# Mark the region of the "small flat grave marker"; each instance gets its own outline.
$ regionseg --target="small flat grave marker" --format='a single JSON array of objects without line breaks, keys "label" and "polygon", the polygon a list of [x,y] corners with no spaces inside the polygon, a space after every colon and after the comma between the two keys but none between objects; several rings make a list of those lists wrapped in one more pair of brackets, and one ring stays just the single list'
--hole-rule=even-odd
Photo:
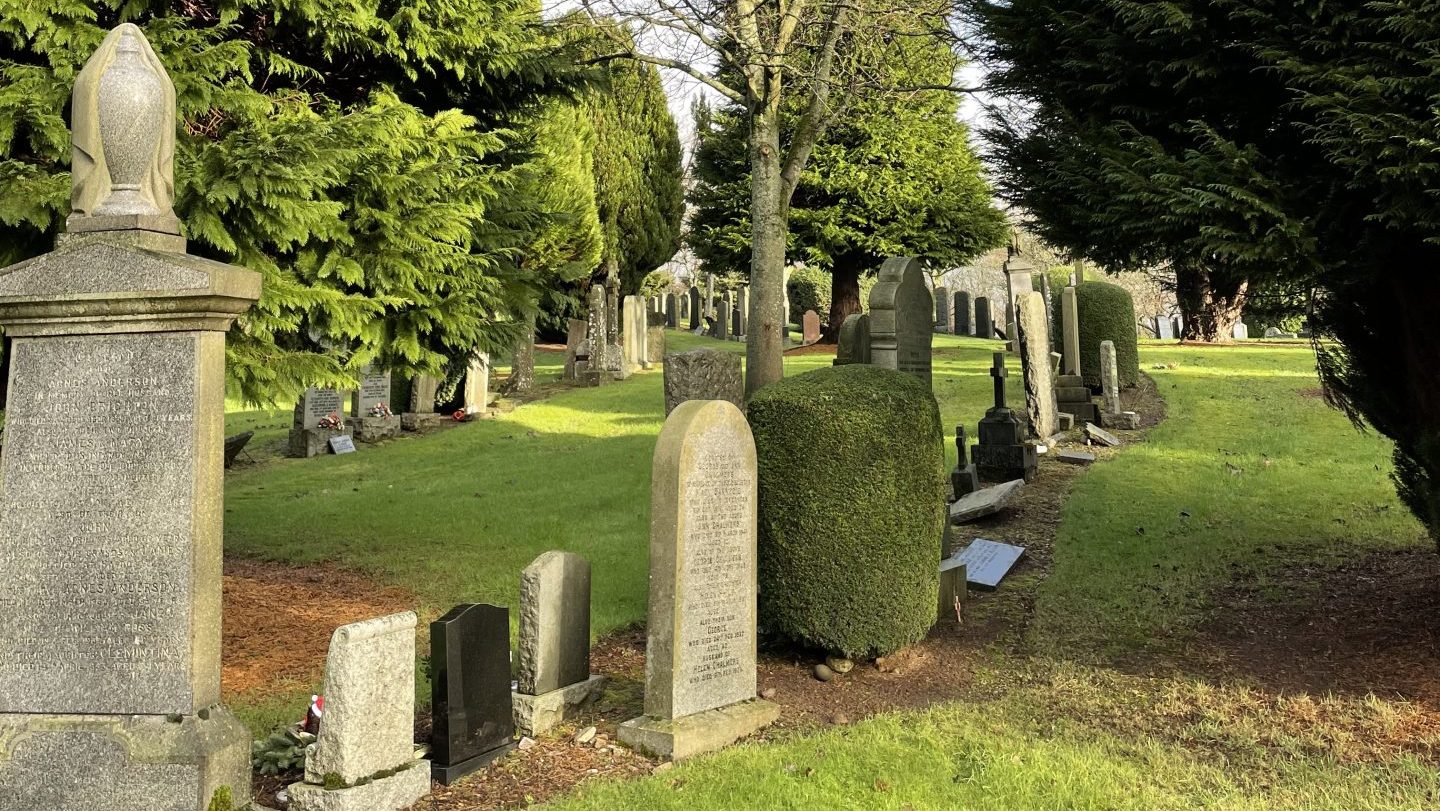
[{"label": "small flat grave marker", "polygon": [[1095,462],[1097,457],[1094,454],[1085,452],[1063,450],[1057,452],[1055,456],[1057,461],[1069,464],[1080,465],[1089,465]]},{"label": "small flat grave marker", "polygon": [[333,437],[329,439],[329,444],[333,453],[338,455],[343,454],[354,453],[357,449],[354,443],[352,436],[346,435],[342,435]]},{"label": "small flat grave marker", "polygon": [[954,523],[966,523],[998,512],[1006,507],[1011,500],[1024,486],[1024,479],[1017,479],[996,486],[978,490],[959,499],[950,506],[950,520]]},{"label": "small flat grave marker", "polygon": [[1093,424],[1087,423],[1084,428],[1084,432],[1089,439],[1103,445],[1110,447],[1118,447],[1121,443],[1118,437]]},{"label": "small flat grave marker", "polygon": [[981,589],[994,590],[1024,554],[1026,550],[1022,547],[977,538],[967,547],[943,563],[941,567],[942,572],[957,566],[964,566],[968,583]]}]

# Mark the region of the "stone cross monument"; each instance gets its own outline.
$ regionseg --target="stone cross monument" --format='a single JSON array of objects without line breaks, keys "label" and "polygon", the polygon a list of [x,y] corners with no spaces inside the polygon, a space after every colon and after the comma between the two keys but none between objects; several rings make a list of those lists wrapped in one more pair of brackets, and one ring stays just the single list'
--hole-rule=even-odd
[{"label": "stone cross monument", "polygon": [[188,254],[172,207],[175,104],[173,85],[138,27],[124,23],[109,34],[75,80],[72,213],[54,251],[0,270],[0,323],[13,343],[0,505],[0,749],[0,808],[207,811],[215,801],[246,808],[250,798],[249,734],[220,702],[221,582],[225,337],[228,328],[261,294],[259,274]]}]

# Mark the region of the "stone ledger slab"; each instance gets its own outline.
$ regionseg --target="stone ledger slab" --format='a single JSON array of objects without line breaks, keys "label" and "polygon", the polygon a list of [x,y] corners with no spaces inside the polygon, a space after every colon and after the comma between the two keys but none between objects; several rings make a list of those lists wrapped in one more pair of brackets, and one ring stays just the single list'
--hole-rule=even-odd
[{"label": "stone ledger slab", "polygon": [[1025,484],[1023,478],[975,491],[959,499],[951,505],[949,514],[951,523],[966,523],[998,512],[1004,509]]},{"label": "stone ledger slab", "polygon": [[971,544],[951,558],[956,564],[965,566],[968,583],[985,590],[994,590],[1026,551],[1022,547],[976,538]]},{"label": "stone ledger slab", "polygon": [[622,742],[664,758],[681,759],[726,744],[773,721],[779,715],[776,705],[756,699],[756,566],[758,498],[755,445],[742,411],[727,401],[691,401],[681,404],[665,421],[653,459],[649,607],[644,715],[623,724],[617,732]]}]

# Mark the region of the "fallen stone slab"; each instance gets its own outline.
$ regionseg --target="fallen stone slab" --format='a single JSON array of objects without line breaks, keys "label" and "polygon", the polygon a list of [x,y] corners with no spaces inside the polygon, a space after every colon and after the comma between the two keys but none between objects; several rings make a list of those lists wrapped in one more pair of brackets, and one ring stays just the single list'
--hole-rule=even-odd
[{"label": "fallen stone slab", "polygon": [[942,572],[963,566],[968,584],[984,590],[994,590],[1024,554],[1026,550],[1022,547],[976,538],[963,550],[956,553],[941,564]]},{"label": "fallen stone slab", "polygon": [[1005,508],[1024,485],[1024,479],[1017,479],[1005,483],[973,492],[957,500],[950,506],[950,519],[952,523],[966,523],[998,512]]},{"label": "fallen stone slab", "polygon": [[1118,437],[1091,423],[1087,423],[1083,429],[1086,436],[1091,440],[1109,447],[1118,447],[1121,443]]},{"label": "fallen stone slab", "polygon": [[1078,465],[1089,465],[1095,462],[1097,457],[1093,454],[1084,452],[1064,450],[1056,452],[1055,459],[1059,462]]}]

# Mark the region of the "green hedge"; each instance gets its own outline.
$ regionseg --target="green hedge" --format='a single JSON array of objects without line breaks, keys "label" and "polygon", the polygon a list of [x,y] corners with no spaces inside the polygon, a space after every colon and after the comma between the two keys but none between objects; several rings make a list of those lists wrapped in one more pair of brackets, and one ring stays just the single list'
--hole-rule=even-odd
[{"label": "green hedge", "polygon": [[798,643],[853,657],[880,656],[922,639],[935,622],[940,544],[946,516],[943,439],[938,409],[932,394],[914,376],[867,365],[848,365],[821,369],[774,383],[759,391],[747,406],[759,457],[759,606],[761,628]]},{"label": "green hedge", "polygon": [[[1102,386],[1100,363],[1100,344],[1105,340],[1113,341],[1116,350],[1117,374],[1122,389],[1138,385],[1139,376],[1137,323],[1132,295],[1120,286],[1106,282],[1088,280],[1077,287],[1081,368],[1086,385],[1098,390]],[[1058,347],[1063,347],[1062,316],[1062,288],[1052,290],[1053,333]]]},{"label": "green hedge", "polygon": [[[832,277],[827,271],[808,267],[800,267],[792,271],[787,284],[790,306],[789,316],[792,323],[801,324],[804,312],[814,309],[823,322],[828,319],[832,300]],[[866,273],[860,277],[860,297],[862,312],[868,312],[868,301],[870,290],[878,280],[874,273]]]}]

